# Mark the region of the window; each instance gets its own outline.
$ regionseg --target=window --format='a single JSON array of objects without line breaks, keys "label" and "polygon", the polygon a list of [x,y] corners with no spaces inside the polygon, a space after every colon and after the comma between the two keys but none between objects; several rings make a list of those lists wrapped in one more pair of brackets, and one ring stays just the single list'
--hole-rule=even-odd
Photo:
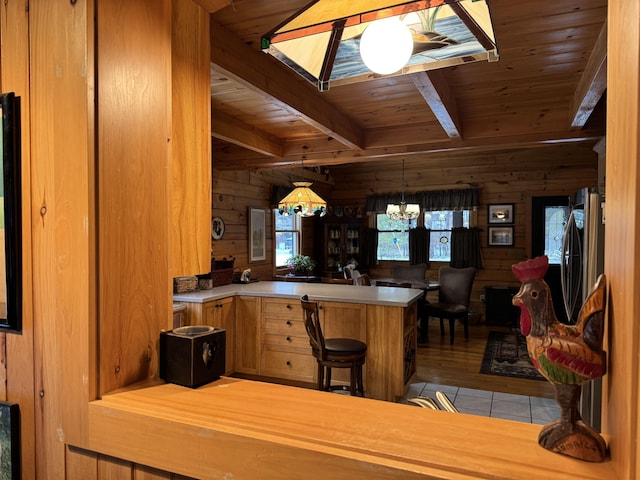
[{"label": "window", "polygon": [[[560,265],[562,258],[562,244],[564,231],[569,214],[569,206],[545,206],[544,211],[545,230],[544,231],[544,254],[548,256],[549,264],[553,264]],[[583,211],[576,210],[576,223],[579,228],[583,228]]]},{"label": "window", "polygon": [[274,209],[274,222],[275,228],[274,239],[275,255],[274,255],[276,267],[282,267],[286,266],[286,260],[293,255],[299,253],[300,239],[300,227],[301,223],[300,216],[296,215],[291,215],[285,216],[280,214],[277,209]]},{"label": "window", "polygon": [[431,211],[423,213],[424,224],[426,228],[430,230],[430,244],[429,261],[449,262],[451,258],[451,228],[464,227],[469,228],[470,224],[470,211],[466,210],[460,211],[444,210],[442,211]]},{"label": "window", "polygon": [[377,214],[378,243],[377,252],[377,256],[378,260],[392,260],[409,261],[409,247],[408,243],[409,235],[409,228],[416,228],[416,220],[408,221],[392,220],[385,214]]}]

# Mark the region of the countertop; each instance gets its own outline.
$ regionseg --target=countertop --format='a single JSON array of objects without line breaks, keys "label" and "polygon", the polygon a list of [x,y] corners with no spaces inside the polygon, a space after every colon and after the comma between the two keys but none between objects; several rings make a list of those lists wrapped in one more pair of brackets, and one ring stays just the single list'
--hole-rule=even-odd
[{"label": "countertop", "polygon": [[253,296],[297,299],[306,294],[311,300],[406,307],[410,305],[423,295],[423,291],[418,289],[345,285],[270,281],[262,281],[246,284],[231,284],[207,290],[200,290],[188,293],[174,294],[173,298],[174,302],[203,303],[209,302],[232,296]]},{"label": "countertop", "polygon": [[619,478],[611,461],[599,463],[584,462],[546,450],[537,444],[540,425],[442,411],[300,388],[223,377],[217,381],[197,389],[159,383],[135,386],[107,395],[89,405],[89,448],[97,452],[195,478],[273,479],[292,478],[311,480],[347,480],[365,478],[370,480],[485,479],[523,480],[536,478],[562,480],[586,479],[595,480]]}]

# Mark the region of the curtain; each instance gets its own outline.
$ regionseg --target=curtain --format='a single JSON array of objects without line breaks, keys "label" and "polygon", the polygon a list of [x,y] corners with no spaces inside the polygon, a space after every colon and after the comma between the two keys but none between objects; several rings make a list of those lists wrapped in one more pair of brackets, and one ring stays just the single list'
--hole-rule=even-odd
[{"label": "curtain", "polygon": [[364,250],[362,257],[365,265],[369,266],[373,266],[377,265],[377,250],[378,234],[378,230],[374,228],[367,228],[365,231],[365,237],[363,246]]},{"label": "curtain", "polygon": [[417,227],[409,230],[409,265],[426,264],[428,269],[430,265],[429,261],[430,241],[430,230],[423,227]]},{"label": "curtain", "polygon": [[[475,210],[479,207],[478,193],[478,189],[455,189],[451,190],[427,191],[405,194],[405,201],[408,203],[415,203],[419,204],[422,211],[453,210]],[[386,209],[388,203],[400,203],[402,196],[400,193],[393,193],[380,195],[370,196],[366,198],[366,211],[369,213],[385,213]]]},{"label": "curtain", "polygon": [[450,266],[456,268],[474,267],[477,269],[483,269],[483,261],[480,246],[480,234],[479,228],[475,227],[470,228],[458,227],[451,230],[451,257]]}]

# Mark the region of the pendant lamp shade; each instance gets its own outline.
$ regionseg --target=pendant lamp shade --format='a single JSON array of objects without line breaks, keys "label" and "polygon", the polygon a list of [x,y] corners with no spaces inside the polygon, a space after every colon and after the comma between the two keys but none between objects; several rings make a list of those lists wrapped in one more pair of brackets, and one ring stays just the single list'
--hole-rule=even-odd
[{"label": "pendant lamp shade", "polygon": [[322,216],[326,215],[326,209],[327,203],[310,188],[313,182],[293,182],[295,188],[278,203],[278,207],[280,215],[285,215],[296,214],[303,217]]},{"label": "pendant lamp shade", "polygon": [[[330,85],[342,85],[369,80],[381,75],[398,75],[432,70],[477,61],[498,61],[498,52],[494,36],[488,0],[312,0],[301,10],[262,36],[260,48],[324,91],[328,90]],[[402,25],[405,30],[403,44],[409,43],[411,48],[391,46],[391,37],[385,34],[372,35],[374,46],[370,55],[366,53],[366,32],[379,22],[391,18],[396,27]],[[387,49],[391,50],[395,65],[382,69],[377,66],[377,61]]]},{"label": "pendant lamp shade", "polygon": [[372,71],[379,74],[391,74],[400,70],[405,66],[412,54],[413,48],[413,39],[410,29],[397,17],[389,17],[369,24],[362,34],[360,42],[360,54],[365,65]]}]

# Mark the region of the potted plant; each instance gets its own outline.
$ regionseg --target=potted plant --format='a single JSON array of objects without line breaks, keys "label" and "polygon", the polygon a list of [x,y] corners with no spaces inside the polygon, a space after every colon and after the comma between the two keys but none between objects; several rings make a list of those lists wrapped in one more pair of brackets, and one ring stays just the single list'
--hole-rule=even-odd
[{"label": "potted plant", "polygon": [[316,262],[306,255],[298,254],[289,257],[286,262],[291,271],[295,275],[308,275],[311,270],[316,267]]}]

